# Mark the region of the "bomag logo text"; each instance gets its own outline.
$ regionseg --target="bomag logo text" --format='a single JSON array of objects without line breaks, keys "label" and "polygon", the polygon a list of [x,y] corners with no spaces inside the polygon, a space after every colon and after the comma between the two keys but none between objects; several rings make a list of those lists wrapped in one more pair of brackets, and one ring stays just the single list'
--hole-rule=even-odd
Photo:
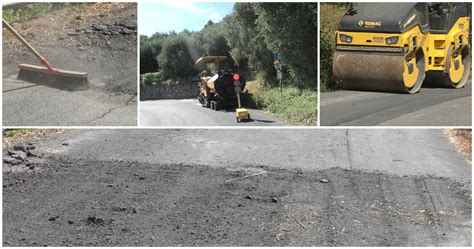
[{"label": "bomag logo text", "polygon": [[379,27],[383,24],[379,21],[366,21],[360,20],[360,21],[356,23],[361,27]]}]

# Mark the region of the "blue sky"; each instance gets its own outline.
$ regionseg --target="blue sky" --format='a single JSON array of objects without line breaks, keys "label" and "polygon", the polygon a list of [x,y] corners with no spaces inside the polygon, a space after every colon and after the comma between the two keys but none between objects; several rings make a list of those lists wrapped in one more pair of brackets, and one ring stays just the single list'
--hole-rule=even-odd
[{"label": "blue sky", "polygon": [[191,2],[179,0],[174,0],[174,2],[169,1],[158,3],[148,3],[146,2],[140,3],[139,26],[139,31],[140,35],[147,35],[149,36],[157,32],[164,32],[173,31],[180,32],[186,29],[193,31],[201,30],[208,21],[211,20],[217,22],[221,21],[223,17],[231,13],[234,3],[230,2],[211,2],[207,3],[201,2]]}]

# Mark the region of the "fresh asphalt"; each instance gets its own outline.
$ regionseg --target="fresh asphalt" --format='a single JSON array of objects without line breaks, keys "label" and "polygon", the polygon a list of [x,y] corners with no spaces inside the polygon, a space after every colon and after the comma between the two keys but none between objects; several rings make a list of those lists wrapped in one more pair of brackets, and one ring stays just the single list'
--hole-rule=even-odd
[{"label": "fresh asphalt", "polygon": [[465,87],[460,89],[422,88],[420,92],[415,94],[402,94],[371,92],[353,91],[338,91],[325,93],[321,93],[320,112],[320,121],[322,126],[373,126],[377,125],[382,126],[471,126],[472,110],[472,84],[470,80]]},{"label": "fresh asphalt", "polygon": [[248,110],[252,119],[246,122],[236,122],[235,109],[222,110],[216,111],[201,106],[197,99],[174,99],[170,100],[162,100],[140,101],[140,126],[283,126],[288,125],[283,122],[259,110],[248,108]]},{"label": "fresh asphalt", "polygon": [[[384,172],[389,174],[418,176],[430,174],[439,177],[448,177],[461,181],[471,181],[470,168],[465,160],[447,140],[441,129],[408,130],[402,129],[384,129],[290,130],[286,129],[268,130],[217,130],[213,129],[197,130],[159,130],[122,129],[118,130],[72,130],[42,148],[46,154],[54,156],[65,156],[79,160],[86,158],[103,161],[120,160],[147,163],[190,163],[211,166],[250,165],[263,165],[281,169],[300,169],[310,171],[338,167],[342,168]],[[62,146],[65,142],[69,146]]]}]

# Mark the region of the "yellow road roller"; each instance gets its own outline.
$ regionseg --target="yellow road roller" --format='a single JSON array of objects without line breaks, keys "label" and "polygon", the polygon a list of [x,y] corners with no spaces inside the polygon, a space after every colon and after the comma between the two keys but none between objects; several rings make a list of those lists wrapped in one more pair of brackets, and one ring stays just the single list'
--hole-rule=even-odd
[{"label": "yellow road roller", "polygon": [[342,18],[336,36],[336,48],[333,59],[333,75],[338,85],[343,89],[406,93],[417,93],[422,85],[427,85],[439,87],[462,88],[467,82],[470,72],[471,62],[469,46],[470,18],[470,3],[386,3],[355,3]]}]

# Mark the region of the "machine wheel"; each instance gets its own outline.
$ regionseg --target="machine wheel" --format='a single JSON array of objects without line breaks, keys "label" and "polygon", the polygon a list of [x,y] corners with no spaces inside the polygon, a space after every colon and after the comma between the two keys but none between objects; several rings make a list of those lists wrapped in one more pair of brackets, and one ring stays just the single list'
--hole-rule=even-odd
[{"label": "machine wheel", "polygon": [[421,48],[416,52],[416,54],[411,60],[407,61],[405,60],[403,75],[403,81],[405,89],[407,93],[415,93],[419,91],[425,78],[425,59],[424,54]]},{"label": "machine wheel", "polygon": [[198,100],[202,107],[206,107],[206,100],[204,96],[200,95],[198,95]]},{"label": "machine wheel", "polygon": [[216,101],[211,101],[210,103],[210,107],[212,110],[216,110]]},{"label": "machine wheel", "polygon": [[238,123],[242,122],[241,121],[240,119],[236,117],[237,124]]},{"label": "machine wheel", "polygon": [[214,110],[217,111],[221,109],[221,107],[222,103],[219,101],[214,101],[215,105],[214,103]]},{"label": "machine wheel", "polygon": [[471,62],[470,55],[470,51],[467,45],[456,57],[453,57],[454,45],[451,45],[448,50],[447,61],[446,71],[448,72],[449,83],[449,87],[458,88],[463,88],[466,83],[468,79]]},{"label": "machine wheel", "polygon": [[454,49],[454,45],[451,45],[447,53],[446,66],[444,72],[431,72],[427,74],[427,79],[425,84],[431,87],[459,88],[463,88],[468,80],[470,71],[471,63],[471,57],[469,47],[465,47],[462,51],[457,57],[453,58],[452,54]]}]

